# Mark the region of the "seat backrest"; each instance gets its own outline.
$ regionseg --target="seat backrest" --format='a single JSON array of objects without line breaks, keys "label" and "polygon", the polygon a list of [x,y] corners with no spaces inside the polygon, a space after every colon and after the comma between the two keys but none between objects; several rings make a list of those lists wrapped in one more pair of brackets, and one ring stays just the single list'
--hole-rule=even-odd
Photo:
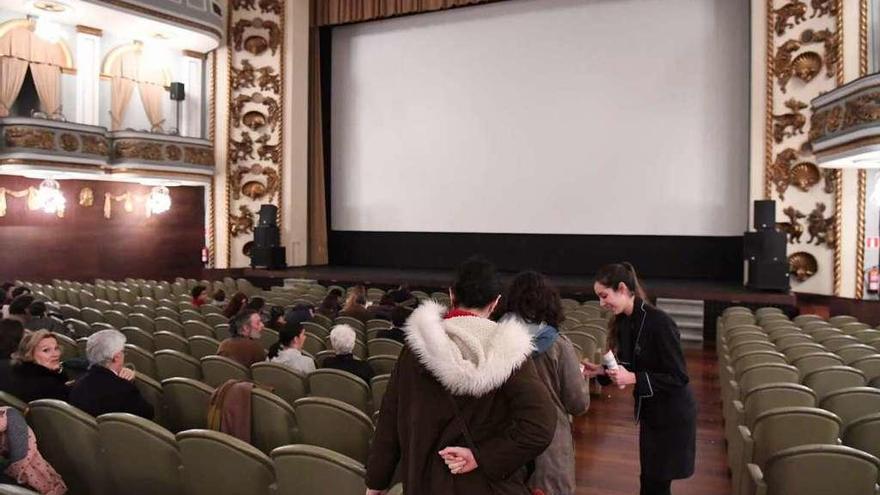
[{"label": "seat backrest", "polygon": [[175,437],[172,433],[151,421],[130,414],[120,413],[108,413],[97,418],[97,425],[103,464],[107,466],[108,482],[112,493],[124,493],[128,495],[184,495],[180,470],[181,460]]},{"label": "seat backrest", "polygon": [[843,347],[851,345],[861,343],[853,337],[846,335],[841,335],[825,339],[820,342],[827,349],[833,352]]},{"label": "seat backrest", "polygon": [[798,368],[801,377],[805,377],[809,373],[817,369],[823,368],[831,366],[843,365],[843,360],[838,356],[832,353],[826,352],[818,352],[806,354],[792,361],[791,364]]},{"label": "seat backrest", "polygon": [[285,445],[297,443],[298,439],[298,434],[296,418],[293,407],[283,399],[272,393],[258,388],[253,388],[251,398],[252,415],[251,428],[251,444],[268,455],[273,449]]},{"label": "seat backrest", "polygon": [[305,444],[321,446],[348,456],[361,463],[366,463],[369,450],[369,443],[373,433],[373,426],[369,417],[360,410],[348,404],[332,399],[321,397],[308,397],[297,400],[294,404],[300,435],[300,441]]},{"label": "seat backrest", "polygon": [[753,341],[751,342],[743,342],[731,348],[728,348],[728,353],[731,359],[732,359],[736,356],[744,354],[748,352],[763,350],[775,351],[777,348],[772,342],[762,341]]},{"label": "seat backrest", "polygon": [[833,351],[848,365],[853,362],[864,357],[873,356],[878,354],[874,348],[865,344],[860,343],[856,344],[852,344],[841,347]]},{"label": "seat backrest", "polygon": [[80,310],[81,318],[84,321],[89,324],[100,322],[104,322],[103,314],[99,311],[93,308],[86,307]]},{"label": "seat backrest", "polygon": [[880,338],[880,330],[872,329],[863,329],[852,333],[852,336],[861,342],[866,344]]},{"label": "seat backrest", "polygon": [[187,495],[268,495],[274,492],[275,475],[273,466],[270,459],[256,448],[229,435],[209,430],[189,430],[177,434],[177,440],[183,463],[183,478]]},{"label": "seat backrest", "polygon": [[250,380],[250,376],[249,369],[232,359],[216,355],[210,355],[200,359],[203,381],[208,385],[212,387],[217,387],[229,380]]},{"label": "seat backrest", "polygon": [[302,349],[313,355],[327,349],[325,340],[320,337],[305,331],[305,341]]},{"label": "seat backrest", "polygon": [[200,359],[203,357],[211,355],[216,355],[220,344],[220,342],[210,336],[196,335],[188,339],[189,354],[196,359]]},{"label": "seat backrest", "polygon": [[23,487],[16,485],[4,484],[0,484],[0,495],[40,495],[39,493]]},{"label": "seat backrest", "polygon": [[314,358],[315,362],[317,368],[322,368],[324,364],[325,359],[332,356],[335,356],[335,351],[331,350],[324,350],[314,354]]},{"label": "seat backrest", "polygon": [[315,397],[324,397],[338,400],[351,405],[366,413],[373,412],[369,406],[370,398],[369,386],[360,378],[348,372],[336,369],[318,369],[308,375],[309,395]]},{"label": "seat backrest", "polygon": [[166,421],[170,430],[175,432],[190,429],[206,428],[209,401],[214,389],[204,383],[188,378],[175,377],[163,380],[162,384],[166,415]]},{"label": "seat backrest", "polygon": [[729,349],[741,343],[758,341],[769,342],[769,337],[762,332],[752,331],[744,332],[728,337],[725,342]]},{"label": "seat backrest", "polygon": [[843,336],[845,335],[840,330],[833,327],[816,327],[818,328],[812,329],[808,332],[811,337],[816,341],[821,343],[823,341],[832,338]]},{"label": "seat backrest", "polygon": [[179,313],[180,315],[180,321],[184,323],[188,321],[198,321],[203,322],[204,316],[199,312],[193,309],[189,309],[192,305],[188,303],[182,303],[178,306],[182,308]]},{"label": "seat backrest", "polygon": [[167,331],[183,337],[184,333],[183,326],[179,322],[167,317],[162,316],[158,316],[154,321],[156,331]]},{"label": "seat backrest", "polygon": [[125,344],[125,362],[133,365],[136,371],[155,379],[158,377],[153,354],[132,344]]},{"label": "seat backrest", "polygon": [[736,372],[740,372],[745,369],[756,364],[775,363],[788,364],[785,355],[779,352],[762,350],[763,351],[755,351],[739,355],[731,361],[733,367]]},{"label": "seat backrest", "polygon": [[877,380],[880,375],[880,355],[873,355],[858,359],[850,363],[851,366],[862,371],[869,383]]},{"label": "seat backrest", "polygon": [[158,424],[165,426],[166,422],[163,392],[161,383],[154,379],[139,373],[135,377],[134,383],[144,400],[152,406],[154,411],[153,421]]},{"label": "seat backrest", "polygon": [[373,355],[366,360],[376,375],[392,373],[397,363],[397,356],[393,355]]},{"label": "seat backrest", "polygon": [[144,314],[140,313],[131,313],[128,315],[129,325],[137,327],[149,333],[153,333],[155,331],[155,327],[153,319]]},{"label": "seat backrest", "polygon": [[380,411],[382,399],[384,396],[389,381],[391,376],[390,374],[381,374],[374,376],[371,380],[370,387],[372,395],[373,412]]},{"label": "seat backrest", "polygon": [[737,380],[743,397],[753,388],[758,385],[768,383],[799,383],[800,380],[798,371],[794,366],[775,363],[759,364],[743,370],[740,376]]},{"label": "seat backrest", "polygon": [[189,339],[195,336],[205,336],[215,338],[213,327],[201,321],[187,320],[183,325],[184,336]]},{"label": "seat backrest", "polygon": [[[329,339],[329,330],[324,324],[315,321],[311,322],[304,322],[302,325],[306,332],[311,333],[320,338],[324,340]],[[315,317],[321,316],[323,315],[315,315]]]},{"label": "seat backrest", "polygon": [[28,404],[11,394],[6,391],[0,390],[0,407],[4,407],[8,406],[17,409],[20,413],[25,413],[28,407]]},{"label": "seat backrest", "polygon": [[386,338],[375,338],[367,342],[368,356],[383,355],[387,355],[398,356],[403,348],[403,344],[395,340]]},{"label": "seat backrest", "polygon": [[828,319],[828,323],[834,326],[840,326],[849,323],[856,323],[859,321],[856,317],[849,315],[838,315],[832,317]]},{"label": "seat backrest", "polygon": [[277,343],[279,339],[279,332],[275,330],[268,328],[264,328],[260,335],[260,342],[264,349],[268,350],[271,346]]},{"label": "seat backrest", "polygon": [[754,443],[752,461],[760,467],[775,453],[787,448],[800,445],[815,444],[831,444],[836,443],[840,433],[840,419],[832,413],[819,408],[805,407],[783,407],[769,410],[759,414],[755,420],[752,436]]},{"label": "seat backrest", "polygon": [[355,318],[347,316],[338,316],[334,321],[334,325],[346,324],[354,328],[356,332],[363,334],[365,330],[365,326],[363,322]]},{"label": "seat backrest", "polygon": [[295,495],[324,493],[338,495],[362,495],[366,489],[364,479],[366,473],[362,464],[344,455],[322,447],[309,445],[290,445],[273,450],[272,457],[277,471],[279,495]]},{"label": "seat backrest", "polygon": [[796,334],[790,334],[786,335],[778,336],[772,339],[777,348],[783,349],[789,346],[800,343],[809,343],[814,341],[811,337],[804,334],[798,333]]},{"label": "seat backrest", "polygon": [[767,461],[764,471],[764,479],[767,486],[766,495],[784,495],[788,494],[807,495],[845,494],[850,495],[874,495],[880,466],[878,459],[864,452],[841,445],[804,445],[779,451]]},{"label": "seat backrest", "polygon": [[857,369],[846,366],[831,366],[814,370],[805,375],[803,379],[803,384],[814,390],[820,402],[832,392],[845,388],[852,387],[861,387],[867,384],[864,374]]},{"label": "seat backrest", "polygon": [[205,323],[213,327],[220,324],[226,324],[230,320],[221,314],[210,313],[205,315]]},{"label": "seat backrest", "polygon": [[126,337],[126,342],[139,347],[149,352],[153,352],[155,349],[155,340],[153,334],[145,331],[140,328],[131,326],[121,327],[120,330]]},{"label": "seat backrest", "polygon": [[52,399],[44,399],[31,402],[28,414],[28,422],[39,442],[39,450],[45,458],[61,476],[69,490],[69,495],[90,495],[107,494],[105,465],[94,462],[100,455],[97,425],[93,417],[64,402]]},{"label": "seat backrest", "polygon": [[64,360],[75,358],[79,356],[79,349],[75,341],[71,338],[62,334],[54,334],[56,340],[61,350],[61,359]]},{"label": "seat backrest", "polygon": [[850,423],[863,416],[877,412],[880,412],[880,389],[876,389],[872,387],[850,387],[839,389],[828,393],[820,402],[820,407],[834,413],[840,417],[844,428]]},{"label": "seat backrest", "polygon": [[[160,306],[156,308],[154,321],[159,318],[162,317],[170,319],[176,322],[179,322],[179,314],[172,302],[160,302]],[[167,304],[171,304],[173,306],[168,306]]]},{"label": "seat backrest", "polygon": [[807,323],[812,322],[825,322],[820,316],[813,314],[801,314],[793,318],[793,322],[801,326]]},{"label": "seat backrest", "polygon": [[814,342],[805,343],[801,342],[799,343],[795,343],[779,349],[787,358],[790,362],[804,355],[819,352],[826,352],[826,349],[821,344]]},{"label": "seat backrest", "polygon": [[255,363],[251,367],[251,372],[254,382],[272,387],[273,393],[286,401],[291,405],[298,399],[304,397],[308,394],[308,381],[306,376],[300,374],[288,367],[281,364],[268,362]]},{"label": "seat backrest", "polygon": [[115,327],[120,329],[128,325],[128,317],[120,311],[116,310],[104,310],[102,313],[105,321]]},{"label": "seat backrest", "polygon": [[157,371],[158,379],[163,380],[175,377],[182,377],[200,381],[202,377],[201,366],[200,361],[187,354],[178,351],[167,349],[155,352],[154,357]]},{"label": "seat backrest", "polygon": [[164,350],[173,350],[188,354],[189,352],[189,346],[188,342],[185,338],[178,334],[166,331],[158,331],[153,334],[154,346],[155,351]]},{"label": "seat backrest", "polygon": [[782,407],[817,407],[817,401],[815,393],[806,386],[794,383],[767,383],[754,388],[746,394],[743,402],[745,426],[752,430],[756,418],[761,414],[771,409]]},{"label": "seat backrest", "polygon": [[876,457],[880,457],[880,413],[875,409],[873,413],[862,416],[852,421],[845,427],[841,437],[843,444],[866,452]]}]

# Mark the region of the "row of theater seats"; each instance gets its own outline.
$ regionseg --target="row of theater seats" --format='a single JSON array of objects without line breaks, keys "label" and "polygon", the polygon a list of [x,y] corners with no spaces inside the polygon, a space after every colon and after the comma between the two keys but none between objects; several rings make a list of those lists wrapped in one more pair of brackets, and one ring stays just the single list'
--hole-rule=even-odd
[{"label": "row of theater seats", "polygon": [[761,308],[754,312],[741,306],[726,309],[718,322],[719,375],[729,464],[734,495],[828,494],[875,495],[880,474],[880,361],[880,332],[851,317],[836,317],[826,321],[814,315],[801,315],[791,320],[779,308]]},{"label": "row of theater seats", "polygon": [[[364,464],[335,451],[315,445],[295,444],[274,448],[267,454],[248,444],[226,434],[204,429],[190,429],[174,434],[156,424],[128,414],[112,413],[94,418],[61,401],[47,399],[31,402],[26,416],[38,439],[41,452],[65,480],[71,495],[107,495],[121,493],[128,495],[258,495],[262,494],[291,495],[322,493],[345,495],[364,494]],[[0,486],[0,494],[32,493],[21,489]],[[403,493],[399,486],[392,492]],[[319,401],[323,399],[303,399],[303,401]],[[318,418],[327,411],[317,411]]]}]

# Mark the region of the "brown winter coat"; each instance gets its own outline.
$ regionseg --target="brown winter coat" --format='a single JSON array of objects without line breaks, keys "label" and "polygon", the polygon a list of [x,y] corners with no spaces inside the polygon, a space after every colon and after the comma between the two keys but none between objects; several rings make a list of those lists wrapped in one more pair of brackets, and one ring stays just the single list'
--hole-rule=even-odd
[{"label": "brown winter coat", "polygon": [[[526,465],[544,450],[553,438],[556,422],[554,408],[529,356],[532,350],[531,339],[523,325],[517,322],[497,324],[486,319],[466,316],[442,320],[446,309],[434,302],[426,302],[414,312],[405,329],[407,345],[401,354],[385,394],[367,468],[366,485],[374,489],[389,488],[398,460],[405,492],[423,495],[528,495]],[[448,446],[470,447],[455,417],[450,397],[454,398],[473,439],[478,469],[466,474],[452,475],[438,452]]]}]

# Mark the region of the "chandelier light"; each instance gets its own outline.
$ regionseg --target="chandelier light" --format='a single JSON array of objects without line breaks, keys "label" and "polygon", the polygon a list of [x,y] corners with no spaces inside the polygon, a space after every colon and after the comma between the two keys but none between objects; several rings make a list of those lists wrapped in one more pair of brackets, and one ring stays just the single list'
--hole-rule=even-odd
[{"label": "chandelier light", "polygon": [[163,213],[169,210],[171,206],[171,198],[168,188],[164,186],[157,186],[152,188],[146,203],[147,214],[150,215]]},{"label": "chandelier light", "polygon": [[61,192],[59,183],[53,179],[44,179],[41,183],[37,192],[36,200],[39,208],[45,212],[51,214],[57,213],[65,209],[66,200]]}]

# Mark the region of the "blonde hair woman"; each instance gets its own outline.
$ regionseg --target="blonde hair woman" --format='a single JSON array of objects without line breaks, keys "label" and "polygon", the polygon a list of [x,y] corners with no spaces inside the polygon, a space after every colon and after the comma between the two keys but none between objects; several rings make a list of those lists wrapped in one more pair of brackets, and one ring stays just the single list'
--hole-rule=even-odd
[{"label": "blonde hair woman", "polygon": [[66,384],[68,379],[61,366],[61,350],[57,341],[53,334],[47,330],[39,330],[32,332],[26,332],[19,343],[18,350],[12,354],[12,366],[11,371],[12,393],[21,400],[28,402],[33,400],[49,398],[67,401],[70,389]]}]

